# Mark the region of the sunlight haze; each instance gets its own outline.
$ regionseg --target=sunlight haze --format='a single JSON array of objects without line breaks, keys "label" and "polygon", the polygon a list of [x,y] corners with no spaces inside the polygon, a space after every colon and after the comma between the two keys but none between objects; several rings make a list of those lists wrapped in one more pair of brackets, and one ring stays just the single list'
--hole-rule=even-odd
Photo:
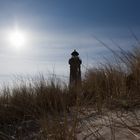
[{"label": "sunlight haze", "polygon": [[45,73],[46,75],[54,72],[58,75],[69,76],[69,69],[68,60],[71,56],[71,52],[75,49],[80,53],[80,57],[82,58],[84,67],[82,67],[82,71],[85,71],[85,67],[90,67],[97,66],[100,61],[101,63],[104,57],[110,57],[110,53],[96,38],[100,39],[114,49],[117,50],[116,45],[112,42],[116,42],[125,49],[132,49],[136,42],[131,34],[130,29],[139,37],[140,20],[139,16],[140,10],[140,1],[138,0],[91,0],[22,0],[24,1],[16,0],[0,0],[0,66],[1,68],[0,73],[1,81],[7,81],[7,77],[8,77],[14,74],[29,74],[31,75],[39,73]]}]

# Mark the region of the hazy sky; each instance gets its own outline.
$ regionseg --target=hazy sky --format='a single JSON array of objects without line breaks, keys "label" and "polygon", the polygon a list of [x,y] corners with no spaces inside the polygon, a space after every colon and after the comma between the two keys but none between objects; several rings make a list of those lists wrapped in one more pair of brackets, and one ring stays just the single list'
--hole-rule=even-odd
[{"label": "hazy sky", "polygon": [[[1,81],[5,81],[10,76],[14,74],[35,74],[41,72],[48,74],[53,72],[59,75],[64,75],[68,76],[69,72],[68,59],[70,58],[70,54],[75,48],[79,52],[82,59],[84,65],[95,66],[97,65],[97,62],[101,61],[104,56],[107,57],[111,53],[103,47],[95,38],[96,37],[108,44],[111,47],[115,47],[111,40],[113,40],[119,44],[125,49],[127,49],[136,43],[130,32],[132,29],[139,38],[140,32],[139,33],[140,25],[140,0],[0,0],[0,77]],[[27,41],[25,46],[23,46],[21,50],[11,46],[7,39],[7,32],[14,29],[17,25],[19,29],[26,33]]]}]

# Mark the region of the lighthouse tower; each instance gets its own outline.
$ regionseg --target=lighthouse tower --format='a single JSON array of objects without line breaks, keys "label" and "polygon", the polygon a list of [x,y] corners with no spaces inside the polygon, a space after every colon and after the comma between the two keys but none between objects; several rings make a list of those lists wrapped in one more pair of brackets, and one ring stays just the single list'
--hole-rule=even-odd
[{"label": "lighthouse tower", "polygon": [[73,87],[73,86],[77,86],[77,85],[81,84],[81,66],[82,62],[80,58],[79,59],[79,54],[75,49],[71,54],[71,58],[69,59],[70,71],[70,76],[69,85]]}]

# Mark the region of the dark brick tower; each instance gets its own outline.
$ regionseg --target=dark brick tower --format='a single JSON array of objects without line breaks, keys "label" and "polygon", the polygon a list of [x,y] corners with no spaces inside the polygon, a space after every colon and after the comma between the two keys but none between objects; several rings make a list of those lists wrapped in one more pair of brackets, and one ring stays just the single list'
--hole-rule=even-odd
[{"label": "dark brick tower", "polygon": [[70,81],[69,85],[72,86],[76,86],[80,84],[81,84],[81,66],[82,62],[80,58],[78,57],[79,53],[75,50],[71,53],[72,57],[69,59],[70,69],[70,79],[69,83]]}]

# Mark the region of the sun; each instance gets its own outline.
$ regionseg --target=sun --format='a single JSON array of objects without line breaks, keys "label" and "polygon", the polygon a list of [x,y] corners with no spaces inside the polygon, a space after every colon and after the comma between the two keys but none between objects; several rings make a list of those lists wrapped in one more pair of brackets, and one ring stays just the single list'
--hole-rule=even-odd
[{"label": "sun", "polygon": [[22,29],[15,28],[15,29],[8,32],[8,39],[9,45],[16,48],[17,49],[23,48],[26,44],[27,42],[27,37],[24,31],[20,30]]}]

